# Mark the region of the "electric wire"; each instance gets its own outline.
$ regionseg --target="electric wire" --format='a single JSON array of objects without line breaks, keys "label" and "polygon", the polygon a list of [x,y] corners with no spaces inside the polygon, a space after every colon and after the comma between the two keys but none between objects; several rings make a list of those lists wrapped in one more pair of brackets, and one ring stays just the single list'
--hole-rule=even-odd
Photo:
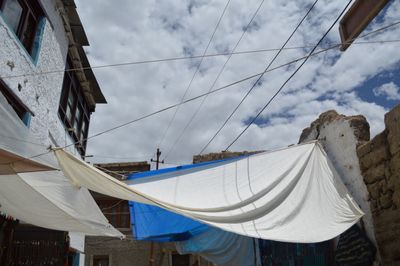
[{"label": "electric wire", "polygon": [[127,201],[125,200],[119,200],[118,202],[111,206],[102,208],[101,210],[103,213],[104,214],[115,214],[113,213],[104,213],[105,210],[113,209],[114,208],[121,204],[122,203]]},{"label": "electric wire", "polygon": [[[215,86],[226,66],[230,60],[246,33],[249,27],[250,27],[261,8],[265,0],[262,0],[253,14],[250,20],[242,32],[241,36],[240,37],[234,46],[234,47],[231,51],[213,82],[208,91],[208,92],[212,90]],[[174,149],[185,133],[199,112],[208,97],[208,95],[206,95],[202,100],[195,111],[192,115],[188,122],[186,124],[181,132],[175,140],[168,150],[164,159],[165,160]]]},{"label": "electric wire", "polygon": [[[228,0],[226,3],[222,12],[215,27],[211,36],[204,51],[199,63],[198,64],[195,71],[192,76],[191,80],[186,88],[184,93],[182,97],[181,98],[181,103],[184,100],[191,87],[192,84],[197,75],[197,74],[200,69],[201,65],[208,50],[212,41],[213,41],[215,34],[217,31],[226,11],[229,4],[231,0]],[[175,110],[175,111],[172,117],[169,122],[168,126],[167,127],[163,133],[161,138],[157,145],[158,149],[162,144],[173,123],[180,108],[180,104]]]},{"label": "electric wire", "polygon": [[[215,93],[231,87],[242,82],[249,80],[258,76],[264,72],[261,72],[244,78],[240,80],[233,82],[207,93],[204,93],[188,99],[182,102],[174,104],[145,115],[108,129],[97,133],[81,140],[82,142],[102,135],[118,129],[126,126],[140,121],[156,115],[163,112],[167,111],[179,105],[188,103],[194,101],[207,95]],[[27,160],[36,158],[47,154],[51,152],[50,148],[49,151],[30,156],[26,158],[13,161],[0,163],[0,165],[6,165]],[[297,62],[305,58],[304,56],[274,68],[268,70],[271,71],[288,66]],[[336,45],[329,48],[326,48],[315,53],[312,55],[316,55],[330,50],[338,47],[340,45]],[[78,140],[77,142],[65,145],[62,147],[56,149],[64,149],[75,145],[81,143]]]},{"label": "electric wire", "polygon": [[[242,104],[250,94],[263,77],[265,75],[263,74],[258,77],[258,78],[244,96],[239,103],[230,114],[228,117],[218,129],[216,132],[208,142],[202,149],[199,154],[202,154],[217,136],[226,125]],[[295,28],[281,47],[281,49],[277,52],[273,58],[269,63],[265,69],[265,71],[267,71],[275,61],[282,51],[283,47],[284,48],[294,35],[313,9],[319,0],[316,0],[311,6]]]},{"label": "electric wire", "polygon": [[[48,71],[41,71],[29,73],[18,74],[14,75],[0,76],[0,79],[8,79],[24,77],[37,76],[52,74],[72,72],[99,69],[117,67],[125,66],[146,64],[166,62],[184,60],[189,60],[203,58],[207,58],[223,56],[228,56],[232,54],[229,51],[224,53],[218,53],[203,55],[205,56],[200,55],[177,57],[137,61],[126,62],[120,63],[108,64],[86,67],[65,69],[61,69]],[[264,49],[257,49],[240,51],[232,53],[234,55],[241,55],[259,53],[271,52],[280,50],[280,48],[268,48]],[[399,43],[400,39],[395,39],[391,40],[371,41],[366,41],[354,42],[350,45],[370,44],[391,43]],[[315,45],[306,45],[302,46],[298,46],[286,47],[282,50],[298,50],[302,49],[311,48]],[[339,45],[342,43],[328,43],[327,46]],[[395,25],[400,24],[400,22],[396,22]]]},{"label": "electric wire", "polygon": [[115,156],[99,155],[93,155],[94,158],[101,158],[112,159],[129,160],[137,160],[149,158],[153,155],[149,154],[151,155],[136,157],[123,157]]},{"label": "electric wire", "polygon": [[118,173],[120,172],[109,170],[107,169],[99,166],[95,164],[94,163],[94,167],[95,167],[102,171],[107,172],[111,174],[114,174],[120,176],[121,178],[125,178],[127,176],[123,174]]},{"label": "electric wire", "polygon": [[329,28],[324,34],[308,55],[292,74],[289,77],[281,86],[265,105],[263,107],[244,129],[241,132],[225,149],[226,152],[239,138],[240,138],[255,121],[261,114],[269,105],[283,89],[288,82],[293,78],[308,60],[312,54],[317,48],[321,42],[322,42],[339,20],[345,12],[352,2],[352,0],[350,0],[346,5],[345,7]]},{"label": "electric wire", "polygon": [[[196,100],[206,96],[206,95],[213,94],[231,87],[235,85],[259,76],[264,73],[271,72],[278,69],[283,68],[296,63],[309,57],[318,55],[339,47],[342,44],[336,44],[331,46],[317,51],[290,61],[286,63],[280,65],[276,67],[271,68],[267,71],[254,74],[228,84],[206,93],[200,94],[198,95],[183,101],[184,102],[174,104],[142,116],[126,122],[122,124],[112,127],[108,129],[87,137],[80,141],[66,145],[62,147],[58,147],[57,149],[64,149],[80,143],[82,141],[86,141],[102,135],[116,130],[131,124],[145,119],[156,115],[163,112],[171,109],[179,105],[188,103]],[[49,148],[49,151],[34,155],[29,157],[14,161],[0,163],[0,165],[4,165],[18,162],[36,158],[44,155],[49,153],[53,150]],[[348,42],[350,42],[356,39],[365,37],[372,34],[379,32],[393,26],[400,24],[400,21],[381,28],[379,28],[364,35],[353,39]]]}]

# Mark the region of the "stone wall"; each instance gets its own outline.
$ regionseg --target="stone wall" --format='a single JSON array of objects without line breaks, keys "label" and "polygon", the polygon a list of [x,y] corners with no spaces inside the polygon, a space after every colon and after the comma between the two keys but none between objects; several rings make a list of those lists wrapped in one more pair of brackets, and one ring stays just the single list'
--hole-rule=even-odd
[{"label": "stone wall", "polygon": [[398,209],[400,206],[400,105],[399,105],[385,115],[385,130],[369,141],[358,147],[357,152],[359,158],[361,170],[370,196],[370,202],[376,238],[382,259],[384,265],[400,265],[400,210]]},{"label": "stone wall", "polygon": [[246,156],[262,152],[263,151],[246,151],[238,152],[224,151],[220,153],[212,153],[201,155],[197,155],[193,156],[193,162],[194,164],[198,163],[225,159],[232,158],[240,156]]},{"label": "stone wall", "polygon": [[[110,266],[126,266],[130,265],[141,266],[148,266],[150,257],[150,242],[136,241],[131,238],[133,237],[128,237],[124,240],[106,237],[86,237],[85,252],[86,253],[85,260],[85,266],[93,266],[93,261],[94,257],[104,255],[109,257]],[[160,247],[160,245],[156,244],[154,250],[155,266],[165,266],[169,265],[169,250],[165,247]]]}]

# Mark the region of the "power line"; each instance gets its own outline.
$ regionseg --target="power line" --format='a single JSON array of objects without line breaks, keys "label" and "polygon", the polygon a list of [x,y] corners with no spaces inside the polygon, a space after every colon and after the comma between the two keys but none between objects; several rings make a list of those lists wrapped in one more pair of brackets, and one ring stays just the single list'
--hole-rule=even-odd
[{"label": "power line", "polygon": [[[244,29],[240,37],[236,43],[230,54],[223,65],[213,82],[208,91],[208,92],[212,90],[216,84],[224,70],[226,66],[230,60],[233,54],[236,50],[242,40],[248,29],[251,25],[265,1],[266,0],[262,0],[253,14],[250,20],[247,25]],[[173,150],[176,145],[180,140],[192,122],[199,112],[207,98],[208,98],[208,95],[202,99],[202,101],[185,126],[172,145],[168,150],[164,159],[166,159]]]},{"label": "power line", "polygon": [[319,45],[328,34],[331,30],[333,28],[352,2],[352,0],[350,0],[342,11],[322,37],[310,52],[308,55],[300,65],[289,77],[276,92],[264,106],[251,121],[231,143],[226,147],[225,151],[229,149],[247,130],[255,121],[260,115],[269,105],[282,90],[285,86],[296,74],[308,60],[312,54],[317,48]]},{"label": "power line", "polygon": [[[278,66],[262,72],[248,76],[244,78],[234,82],[228,84],[206,93],[201,94],[183,101],[183,102],[171,105],[148,114],[108,129],[85,138],[80,141],[85,141],[110,132],[134,123],[156,115],[163,112],[171,109],[180,105],[188,103],[194,101],[207,95],[215,93],[226,89],[243,82],[259,76],[264,73],[271,72],[278,69],[283,68],[296,63],[308,57],[315,56],[333,49],[337,48],[342,44],[336,44],[331,46],[309,54],[310,55],[300,57]],[[26,158],[14,161],[8,162],[0,163],[0,165],[4,165],[18,162],[36,158],[42,156],[51,152],[51,149],[49,151],[31,156]],[[362,38],[386,29],[393,26],[400,24],[400,21],[373,31],[364,35],[354,39]],[[64,149],[69,147],[81,143],[78,141],[58,148],[60,149]],[[370,43],[382,43],[382,41],[374,41]]]},{"label": "power line", "polygon": [[[235,85],[259,76],[265,73],[270,72],[274,70],[279,69],[298,62],[306,58],[307,56],[302,57],[298,58],[289,62],[262,72],[249,76],[216,89],[209,92],[205,93],[199,95],[188,99],[176,104],[171,105],[148,114],[116,126],[90,136],[82,141],[88,140],[93,138],[121,128],[133,123],[140,121],[158,114],[184,104],[194,101],[207,95],[215,93],[223,90]],[[338,43],[337,45],[327,48],[321,50],[312,54],[312,56],[331,50],[340,46]],[[63,148],[66,148],[72,146],[78,143],[78,142],[67,145]]]},{"label": "power line", "polygon": [[98,155],[93,155],[93,157],[98,158],[116,159],[125,160],[134,160],[145,159],[150,157],[152,156],[151,154],[149,155],[138,157],[122,157],[114,156]]},{"label": "power line", "polygon": [[[221,15],[220,16],[218,21],[210,38],[204,51],[200,61],[184,93],[181,99],[181,103],[184,100],[191,87],[192,84],[197,74],[204,59],[204,55],[206,54],[218,28],[226,11],[229,4],[231,0],[228,0],[225,5]],[[172,117],[157,146],[159,148],[162,144],[172,124],[175,119],[178,112],[180,108],[180,104],[175,110],[175,111]]]},{"label": "power line", "polygon": [[102,171],[107,172],[111,174],[114,174],[119,176],[124,179],[125,177],[126,179],[126,175],[122,174],[121,174],[117,171],[113,171],[106,168],[101,167],[97,165],[94,165],[94,167],[95,167]]},{"label": "power line", "polygon": [[122,203],[127,201],[125,200],[119,200],[118,202],[111,206],[105,207],[100,210],[103,212],[103,214],[116,214],[114,213],[104,213],[105,209],[106,210],[112,209],[116,207]]},{"label": "power line", "polygon": [[[199,154],[202,154],[204,151],[211,143],[221,131],[236,112],[245,100],[253,90],[265,74],[261,74],[258,78],[247,92],[245,95],[223,123],[212,137],[208,142],[202,149]],[[265,71],[267,71],[275,61],[282,51],[282,50],[287,44],[291,39],[301,25],[308,16],[315,6],[319,0],[316,0],[308,10],[284,43],[281,48],[275,55],[271,61],[269,63],[265,69]]]},{"label": "power line", "polygon": [[[59,73],[80,71],[106,68],[136,65],[165,62],[196,59],[205,58],[234,55],[241,55],[259,53],[271,52],[280,50],[280,48],[268,48],[266,49],[257,49],[240,51],[232,53],[228,52],[222,53],[207,54],[203,56],[199,55],[180,57],[174,57],[158,59],[136,61],[126,62],[121,63],[107,64],[95,66],[77,68],[63,69],[47,71],[43,71],[31,73],[17,74],[15,75],[1,76],[0,79],[7,79],[23,77],[35,76],[39,76]],[[399,43],[400,39],[392,39],[394,40],[376,41],[365,41],[355,42],[351,45],[369,44],[390,43]],[[299,50],[304,49],[311,48],[315,45],[306,45],[302,46],[298,46],[286,47],[282,50]],[[331,43],[326,45],[328,46],[339,45],[339,43]],[[400,24],[400,22],[396,22],[395,25]]]}]

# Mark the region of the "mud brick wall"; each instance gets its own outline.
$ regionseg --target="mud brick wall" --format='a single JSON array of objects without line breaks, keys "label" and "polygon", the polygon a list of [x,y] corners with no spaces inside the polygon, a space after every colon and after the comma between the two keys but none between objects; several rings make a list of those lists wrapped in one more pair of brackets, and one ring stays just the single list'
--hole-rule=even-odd
[{"label": "mud brick wall", "polygon": [[216,160],[220,160],[237,157],[242,156],[246,156],[262,152],[264,151],[246,151],[238,152],[224,151],[220,153],[212,153],[201,155],[197,155],[193,156],[193,163],[195,164],[203,162],[213,161]]},{"label": "mud brick wall", "polygon": [[376,238],[380,252],[383,265],[400,265],[400,167],[400,104],[385,115],[385,130],[376,136],[371,140],[361,145],[357,148],[357,152],[363,177],[370,195],[370,203],[373,219]]}]

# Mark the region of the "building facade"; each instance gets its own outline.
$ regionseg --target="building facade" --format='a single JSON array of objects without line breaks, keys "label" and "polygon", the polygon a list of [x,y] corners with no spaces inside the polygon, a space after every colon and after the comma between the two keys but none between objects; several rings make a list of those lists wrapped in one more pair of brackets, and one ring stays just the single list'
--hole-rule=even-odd
[{"label": "building facade", "polygon": [[[95,110],[96,104],[107,103],[96,80],[84,51],[83,47],[89,45],[86,35],[77,13],[75,4],[73,0],[0,0],[0,92],[17,114],[22,121],[37,138],[42,146],[61,147],[72,144],[67,151],[84,158],[87,144],[85,140],[88,135],[91,115]],[[65,254],[68,250],[68,241],[67,232],[62,232],[40,229],[27,225],[20,221],[19,225],[7,226],[6,239],[2,238],[0,255],[1,265],[21,265],[23,260],[25,265],[59,265],[60,261],[67,261]],[[47,255],[35,256],[29,253],[40,249],[49,251]],[[4,216],[1,223],[12,218]],[[76,241],[71,239],[72,247]],[[35,241],[41,245],[33,245]]]}]

